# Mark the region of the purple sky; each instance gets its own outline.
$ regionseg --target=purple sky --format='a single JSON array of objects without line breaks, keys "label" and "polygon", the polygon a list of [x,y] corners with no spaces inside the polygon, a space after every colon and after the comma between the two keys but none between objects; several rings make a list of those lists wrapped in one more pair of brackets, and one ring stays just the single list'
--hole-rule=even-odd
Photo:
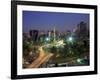
[{"label": "purple sky", "polygon": [[58,31],[64,31],[71,30],[71,31],[76,27],[78,26],[76,25],[82,21],[87,22],[85,23],[89,24],[89,14],[84,14],[80,13],[82,14],[78,13],[64,13],[58,12],[60,13],[56,12],[46,12],[32,11],[23,11],[23,31],[25,32],[29,32],[30,29],[45,30],[51,30],[55,27]]}]

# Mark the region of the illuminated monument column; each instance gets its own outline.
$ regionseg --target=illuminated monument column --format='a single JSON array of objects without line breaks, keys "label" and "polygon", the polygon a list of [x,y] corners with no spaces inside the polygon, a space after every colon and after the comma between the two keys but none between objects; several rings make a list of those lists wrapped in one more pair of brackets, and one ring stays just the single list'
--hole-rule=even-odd
[{"label": "illuminated monument column", "polygon": [[53,30],[54,34],[54,42],[56,42],[56,37],[55,26]]}]

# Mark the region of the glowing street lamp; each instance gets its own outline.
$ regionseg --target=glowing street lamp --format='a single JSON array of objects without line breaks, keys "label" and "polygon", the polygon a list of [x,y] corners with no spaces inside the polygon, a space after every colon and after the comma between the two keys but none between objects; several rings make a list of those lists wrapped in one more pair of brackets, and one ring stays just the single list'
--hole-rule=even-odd
[{"label": "glowing street lamp", "polygon": [[83,59],[79,58],[77,60],[78,63],[82,64]]},{"label": "glowing street lamp", "polygon": [[72,42],[73,41],[73,37],[69,37],[68,40],[70,42]]},{"label": "glowing street lamp", "polygon": [[77,62],[80,63],[81,61],[81,59],[77,59]]},{"label": "glowing street lamp", "polygon": [[70,36],[69,41],[72,41],[72,37],[71,38]]},{"label": "glowing street lamp", "polygon": [[47,41],[50,41],[50,38],[48,37],[47,36],[45,40]]}]

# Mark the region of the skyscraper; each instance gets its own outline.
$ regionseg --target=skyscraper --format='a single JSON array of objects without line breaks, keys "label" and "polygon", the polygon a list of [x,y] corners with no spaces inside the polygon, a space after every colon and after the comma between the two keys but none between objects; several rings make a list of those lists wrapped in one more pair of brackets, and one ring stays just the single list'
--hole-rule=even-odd
[{"label": "skyscraper", "polygon": [[30,30],[30,35],[33,41],[37,41],[38,39],[38,30]]},{"label": "skyscraper", "polygon": [[87,23],[86,23],[82,21],[83,22],[80,22],[77,26],[77,28],[75,32],[78,37],[78,38],[82,39],[86,39],[88,37],[89,33],[89,31],[87,27]]}]

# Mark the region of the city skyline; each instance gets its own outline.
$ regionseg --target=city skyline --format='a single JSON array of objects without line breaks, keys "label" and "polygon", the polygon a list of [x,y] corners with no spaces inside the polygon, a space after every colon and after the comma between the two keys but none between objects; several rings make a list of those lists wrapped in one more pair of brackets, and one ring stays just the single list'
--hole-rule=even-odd
[{"label": "city skyline", "polygon": [[[71,13],[67,13],[49,12],[41,12],[27,11],[23,11],[23,49],[23,68],[44,68],[61,67],[78,66],[86,66],[90,65],[90,56],[89,52],[90,48],[89,47],[90,43],[89,31],[88,26],[89,28],[89,15],[87,14]],[[72,31],[73,29],[73,33]],[[24,33],[25,31],[25,35]],[[65,32],[62,32],[63,31]]]},{"label": "city skyline", "polygon": [[28,31],[32,29],[41,30],[51,30],[55,27],[58,31],[64,31],[68,30],[72,31],[73,29],[77,27],[78,26],[76,25],[82,21],[88,24],[86,25],[89,26],[89,14],[72,13],[68,13],[56,12],[47,12],[33,11],[23,11],[23,32],[30,32]]}]

